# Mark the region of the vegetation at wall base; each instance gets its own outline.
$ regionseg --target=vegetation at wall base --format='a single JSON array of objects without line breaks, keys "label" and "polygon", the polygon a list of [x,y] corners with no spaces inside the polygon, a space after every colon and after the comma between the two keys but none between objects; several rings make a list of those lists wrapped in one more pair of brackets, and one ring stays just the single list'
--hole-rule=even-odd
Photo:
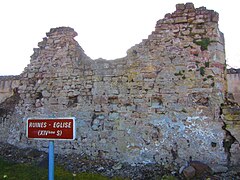
[{"label": "vegetation at wall base", "polygon": [[[8,162],[0,158],[0,179],[15,180],[32,180],[30,179],[39,180],[43,180],[48,179],[48,169],[46,168],[42,168],[35,166],[31,164],[23,163],[22,164],[18,163]],[[68,179],[74,180],[81,180],[106,180],[110,178],[108,178],[98,174],[88,173],[72,173],[63,169],[61,166],[56,166],[55,169],[55,179],[58,180],[70,180]],[[122,179],[120,178],[114,178],[112,179],[118,180]]]}]

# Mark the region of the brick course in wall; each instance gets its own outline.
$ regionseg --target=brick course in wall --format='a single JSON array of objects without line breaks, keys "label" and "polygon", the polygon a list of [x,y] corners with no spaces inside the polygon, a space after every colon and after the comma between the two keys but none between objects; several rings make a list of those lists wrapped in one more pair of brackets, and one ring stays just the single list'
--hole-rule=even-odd
[{"label": "brick course in wall", "polygon": [[47,141],[33,141],[25,138],[25,120],[29,117],[58,117],[72,116],[76,117],[77,139],[71,142],[56,142],[56,150],[60,153],[83,153],[96,157],[108,158],[129,163],[173,163],[182,164],[190,158],[213,164],[229,164],[229,153],[223,145],[228,131],[223,128],[224,123],[221,117],[221,106],[224,102],[227,85],[226,80],[224,42],[223,34],[218,30],[218,13],[203,7],[197,8],[191,3],[176,5],[176,11],[170,14],[166,14],[164,18],[158,21],[154,30],[147,39],[129,49],[126,57],[109,61],[102,59],[93,60],[88,57],[74,38],[77,34],[71,27],[61,27],[52,29],[34,51],[29,64],[21,75],[18,91],[20,98],[16,105],[14,113],[7,119],[15,124],[7,124],[1,133],[0,140],[15,144],[21,147],[29,146],[47,150]]}]

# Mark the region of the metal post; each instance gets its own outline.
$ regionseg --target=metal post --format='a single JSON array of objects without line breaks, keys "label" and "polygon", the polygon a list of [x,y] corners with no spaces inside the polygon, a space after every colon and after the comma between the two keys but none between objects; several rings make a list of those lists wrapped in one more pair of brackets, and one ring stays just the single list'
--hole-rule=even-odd
[{"label": "metal post", "polygon": [[50,140],[52,141],[49,141],[49,163],[48,176],[48,180],[54,180],[54,141]]}]

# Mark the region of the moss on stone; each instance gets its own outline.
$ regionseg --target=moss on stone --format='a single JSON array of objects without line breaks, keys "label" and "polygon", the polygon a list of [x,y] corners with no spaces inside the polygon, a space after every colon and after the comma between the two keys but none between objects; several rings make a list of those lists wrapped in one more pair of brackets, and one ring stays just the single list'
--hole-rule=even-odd
[{"label": "moss on stone", "polygon": [[225,119],[231,121],[238,120],[239,118],[239,116],[237,115],[232,114],[228,113],[224,115]]},{"label": "moss on stone", "polygon": [[178,72],[173,74],[176,76],[182,76],[183,74],[183,72],[181,71]]},{"label": "moss on stone", "polygon": [[208,61],[204,63],[205,65],[205,67],[209,67],[210,66],[210,62]]},{"label": "moss on stone", "polygon": [[187,113],[187,111],[184,107],[182,110],[183,113]]},{"label": "moss on stone", "polygon": [[211,42],[209,38],[204,38],[200,40],[194,40],[194,43],[200,46],[201,46],[201,50],[203,51],[208,49],[208,46]]},{"label": "moss on stone", "polygon": [[200,67],[199,71],[200,69],[200,73],[203,77],[205,74],[205,67]]},{"label": "moss on stone", "polygon": [[207,77],[208,79],[212,79],[215,78],[211,75],[208,75]]}]

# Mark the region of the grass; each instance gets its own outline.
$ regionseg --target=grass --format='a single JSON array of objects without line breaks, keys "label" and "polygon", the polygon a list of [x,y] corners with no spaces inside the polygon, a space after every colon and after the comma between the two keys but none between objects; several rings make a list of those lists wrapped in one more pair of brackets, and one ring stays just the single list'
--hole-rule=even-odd
[{"label": "grass", "polygon": [[[41,168],[30,164],[22,163],[23,164],[15,163],[11,163],[6,161],[1,158],[0,159],[0,179],[13,180],[43,180],[48,179],[48,169],[46,168]],[[106,180],[110,178],[108,178],[98,174],[86,173],[78,173],[74,174],[70,172],[65,170],[61,167],[59,166],[55,166],[55,179],[58,180]],[[122,179],[120,178],[114,178],[112,179],[118,180]]]}]

